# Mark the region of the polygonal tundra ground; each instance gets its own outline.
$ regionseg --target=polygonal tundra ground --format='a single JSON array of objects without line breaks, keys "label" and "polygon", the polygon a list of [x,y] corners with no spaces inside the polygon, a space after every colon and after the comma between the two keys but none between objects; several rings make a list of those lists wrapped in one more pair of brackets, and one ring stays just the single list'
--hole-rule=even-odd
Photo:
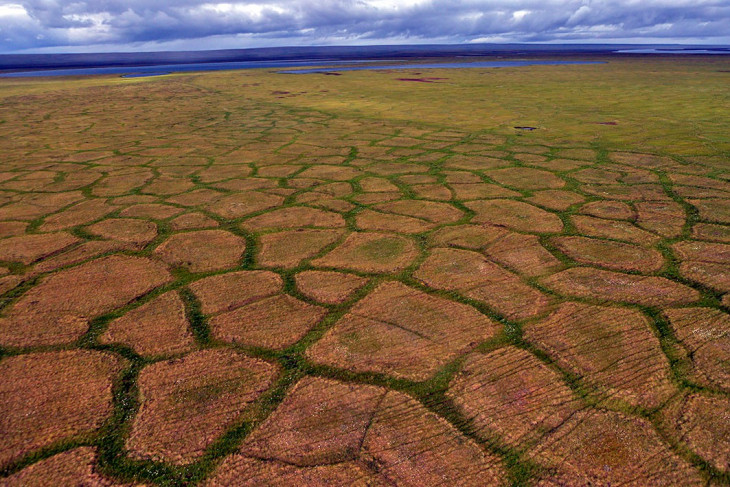
[{"label": "polygonal tundra ground", "polygon": [[241,259],[246,247],[245,239],[221,230],[202,230],[193,232],[177,234],[172,236],[157,248],[155,252],[162,260],[173,266],[182,266],[193,272],[203,272],[217,270],[235,266],[237,262]]},{"label": "polygonal tundra ground", "polygon": [[309,350],[308,355],[316,362],[361,371],[381,372],[415,380],[425,380],[458,354],[470,349],[494,335],[497,329],[496,323],[467,306],[426,294],[396,282],[390,282],[381,285],[358,303],[316,344]]},{"label": "polygonal tundra ground", "polygon": [[194,338],[185,314],[185,307],[177,292],[170,291],[129,312],[123,316],[111,322],[106,331],[99,339],[101,343],[118,343],[125,344],[141,355],[150,356],[174,354],[189,351],[194,347]]},{"label": "polygonal tundra ground", "polygon": [[189,464],[202,455],[206,448],[238,420],[245,408],[270,386],[277,373],[277,367],[261,360],[253,359],[227,349],[215,349],[194,352],[180,359],[152,364],[141,371],[139,381],[141,400],[140,409],[133,423],[126,447],[134,457],[159,459],[178,464]]},{"label": "polygonal tundra ground", "polygon": [[405,268],[418,256],[418,249],[413,241],[404,237],[380,233],[352,233],[340,245],[324,256],[312,261],[313,265],[321,267],[333,267],[371,273],[396,272]]},{"label": "polygonal tundra ground", "polygon": [[59,441],[71,439],[78,435],[92,433],[112,414],[112,383],[124,365],[119,357],[107,352],[74,350],[69,351],[36,353],[5,358],[0,363],[0,375],[8,380],[0,381],[0,429],[3,433],[0,438],[0,467],[40,448],[49,446]]},{"label": "polygonal tundra ground", "polygon": [[581,406],[558,374],[526,351],[512,347],[506,347],[487,354],[476,353],[469,356],[460,372],[452,382],[447,393],[464,416],[472,421],[479,435],[487,439],[496,434],[513,446],[524,446],[525,442],[533,441],[561,424]]},{"label": "polygonal tundra ground", "polygon": [[662,352],[658,341],[649,327],[648,320],[637,311],[623,308],[602,307],[576,303],[564,303],[546,319],[525,328],[525,339],[547,352],[555,360],[565,368],[583,377],[586,382],[608,398],[620,399],[649,408],[657,407],[674,393],[670,378],[669,364]]},{"label": "polygonal tundra ground", "polygon": [[42,487],[52,485],[77,485],[101,487],[111,487],[123,485],[105,477],[96,470],[97,454],[94,448],[88,447],[80,447],[53,456],[48,459],[42,460],[0,481],[0,485],[7,487]]},{"label": "polygonal tundra ground", "polygon": [[432,288],[458,291],[465,296],[485,303],[511,319],[518,320],[529,318],[544,312],[549,304],[548,298],[539,291],[526,284],[516,275],[502,268],[475,252],[453,249],[435,249],[413,276]]},{"label": "polygonal tundra ground", "polygon": [[35,346],[70,342],[78,338],[87,330],[89,319],[120,306],[171,280],[171,276],[162,264],[141,257],[121,256],[110,256],[62,271],[47,278],[20,298],[12,307],[6,317],[0,318],[0,343],[16,346]]},{"label": "polygonal tundra ground", "polygon": [[[438,482],[449,482],[464,485],[478,484],[499,485],[503,483],[504,471],[498,459],[485,452],[443,420],[406,395],[378,387],[343,383],[326,379],[306,378],[299,382],[280,406],[243,444],[238,452],[224,461],[212,478],[211,485],[222,485],[242,475],[246,480],[244,486],[278,482],[280,473],[294,481],[310,481],[315,485],[326,485],[329,481],[339,485],[434,485]],[[257,464],[255,459],[273,462],[267,469]]]},{"label": "polygonal tundra ground", "polygon": [[693,367],[695,380],[709,387],[714,387],[730,392],[730,316],[716,309],[701,307],[692,308],[666,309],[665,314],[675,335],[690,357]]},{"label": "polygonal tundra ground", "polygon": [[664,486],[685,485],[703,485],[703,480],[687,461],[676,455],[654,430],[648,421],[623,414],[599,409],[582,411],[575,414],[530,451],[529,458],[547,469],[537,484],[548,486],[581,485],[619,485],[623,484]]},{"label": "polygonal tundra ground", "polygon": [[727,92],[726,59],[640,58],[594,65],[452,70],[432,77],[416,70],[290,76],[259,70],[123,79],[112,78],[0,80],[0,485],[273,485],[318,486],[547,485],[580,486],[729,485],[730,350],[730,172],[728,162],[730,119],[721,112]]}]

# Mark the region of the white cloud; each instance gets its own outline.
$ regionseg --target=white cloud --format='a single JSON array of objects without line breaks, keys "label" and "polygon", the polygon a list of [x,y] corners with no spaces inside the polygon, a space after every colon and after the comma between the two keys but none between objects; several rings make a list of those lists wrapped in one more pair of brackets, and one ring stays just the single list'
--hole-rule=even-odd
[{"label": "white cloud", "polygon": [[295,44],[464,42],[599,42],[646,38],[646,42],[704,41],[710,43],[729,42],[730,0],[519,0],[254,0],[250,1],[172,0],[157,2],[146,0],[15,0],[11,2],[0,1],[0,52],[27,49],[85,50],[90,46],[104,50],[124,48],[131,49],[173,46],[177,49],[221,48]]}]

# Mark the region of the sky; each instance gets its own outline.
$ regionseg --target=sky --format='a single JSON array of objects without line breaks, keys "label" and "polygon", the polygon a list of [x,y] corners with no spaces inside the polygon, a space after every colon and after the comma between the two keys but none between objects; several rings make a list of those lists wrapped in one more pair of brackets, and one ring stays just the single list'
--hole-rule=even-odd
[{"label": "sky", "polygon": [[730,0],[319,0],[265,0],[214,2],[201,0],[0,0],[0,53],[27,52],[94,52],[225,49],[277,46],[508,42],[549,43],[633,43],[730,44]]}]

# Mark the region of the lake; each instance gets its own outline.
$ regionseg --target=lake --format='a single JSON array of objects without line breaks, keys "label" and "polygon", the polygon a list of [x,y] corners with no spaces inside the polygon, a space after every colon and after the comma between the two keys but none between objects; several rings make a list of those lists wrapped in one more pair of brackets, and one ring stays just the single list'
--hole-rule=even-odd
[{"label": "lake", "polygon": [[414,69],[444,69],[467,68],[490,68],[519,67],[539,65],[574,65],[605,64],[602,62],[580,61],[536,61],[495,61],[473,62],[437,63],[427,63],[421,64],[415,63],[391,65],[361,66],[330,67],[326,68],[302,69],[278,71],[283,74],[303,74],[353,71],[374,70],[391,70]]},{"label": "lake", "polygon": [[256,61],[234,62],[206,63],[174,64],[164,64],[132,67],[128,66],[104,67],[93,67],[24,71],[0,73],[0,77],[19,78],[26,77],[71,76],[118,74],[128,77],[156,76],[178,72],[207,71],[272,68],[276,69],[303,66],[316,66],[374,62],[369,60],[334,61],[320,60],[302,61]]},{"label": "lake", "polygon": [[156,76],[180,72],[236,70],[243,69],[268,69],[295,68],[306,66],[328,66],[314,69],[294,69],[279,72],[287,74],[301,74],[349,71],[395,69],[432,69],[516,67],[538,65],[563,65],[602,64],[598,62],[578,61],[542,61],[538,60],[437,63],[428,63],[424,64],[410,63],[389,65],[363,66],[350,66],[354,64],[384,62],[384,60],[351,60],[345,61],[306,60],[302,61],[259,61],[154,65],[135,67],[94,67],[25,71],[2,73],[0,77],[18,78],[29,77],[98,75],[118,74],[128,78],[139,77]]}]

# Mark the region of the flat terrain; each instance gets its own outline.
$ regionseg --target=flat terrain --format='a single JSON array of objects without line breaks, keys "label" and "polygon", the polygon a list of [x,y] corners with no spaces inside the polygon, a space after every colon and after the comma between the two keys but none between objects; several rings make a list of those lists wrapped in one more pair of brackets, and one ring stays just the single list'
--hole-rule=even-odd
[{"label": "flat terrain", "polygon": [[726,58],[612,58],[599,65],[456,70],[410,70],[288,75],[263,70],[174,75],[150,78],[2,79],[0,87],[0,485],[637,485],[730,485],[730,61]]}]

